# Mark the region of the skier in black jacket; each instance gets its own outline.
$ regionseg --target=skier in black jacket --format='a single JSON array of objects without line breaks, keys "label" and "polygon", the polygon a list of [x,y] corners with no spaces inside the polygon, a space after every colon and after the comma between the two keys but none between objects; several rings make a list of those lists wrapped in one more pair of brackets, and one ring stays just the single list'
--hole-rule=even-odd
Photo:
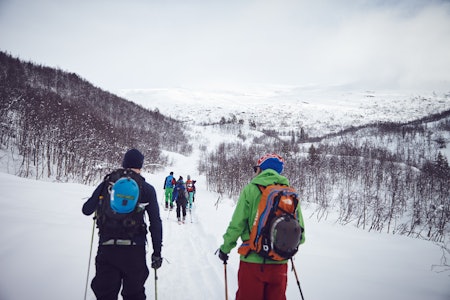
[{"label": "skier in black jacket", "polygon": [[[91,286],[98,300],[99,299],[117,299],[122,284],[122,295],[124,300],[138,300],[146,298],[144,284],[149,274],[149,270],[146,263],[146,236],[147,232],[143,213],[141,221],[145,226],[129,239],[116,238],[110,233],[106,236],[100,228],[98,250],[96,258],[96,274],[92,281]],[[151,268],[158,269],[162,263],[161,253],[162,243],[162,223],[160,217],[155,188],[144,180],[140,192],[141,194],[140,201],[144,206],[149,218],[150,223],[149,230],[151,234],[153,249]],[[129,168],[139,174],[143,164],[144,157],[141,152],[135,149],[131,149],[125,155],[122,164],[123,168]],[[90,198],[83,205],[82,212],[86,215],[90,215],[99,209],[99,199],[106,184],[104,180],[95,190]]]},{"label": "skier in black jacket", "polygon": [[[176,211],[178,223],[180,224],[185,222],[186,214],[186,207],[187,203],[186,192],[185,184],[182,176],[180,176],[174,187],[173,198],[177,205]],[[181,217],[181,212],[182,214],[182,220]]]}]

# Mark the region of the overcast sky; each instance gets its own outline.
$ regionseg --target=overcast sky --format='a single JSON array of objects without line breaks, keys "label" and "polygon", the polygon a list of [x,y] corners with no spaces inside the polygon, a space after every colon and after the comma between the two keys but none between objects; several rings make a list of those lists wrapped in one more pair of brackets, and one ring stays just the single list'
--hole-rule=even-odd
[{"label": "overcast sky", "polygon": [[205,88],[217,86],[276,85],[347,85],[352,88],[365,89],[398,89],[450,91],[450,1],[434,0],[189,0],[0,0],[0,49],[22,59],[76,73],[101,88],[112,91],[121,89],[183,87]]}]

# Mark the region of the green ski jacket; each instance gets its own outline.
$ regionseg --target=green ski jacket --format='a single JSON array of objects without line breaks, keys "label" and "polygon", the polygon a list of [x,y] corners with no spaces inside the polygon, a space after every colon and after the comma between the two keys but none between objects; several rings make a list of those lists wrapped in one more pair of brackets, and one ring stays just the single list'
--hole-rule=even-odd
[{"label": "green ski jacket", "polygon": [[[266,186],[273,184],[278,184],[289,185],[288,179],[271,169],[266,169],[252,179],[242,190],[238,200],[237,205],[225,234],[223,236],[224,242],[220,247],[221,251],[227,254],[237,245],[237,241],[239,236],[243,242],[250,239],[250,230],[251,230],[261,197],[261,193],[257,185]],[[253,252],[246,257],[242,255],[239,257],[243,261],[252,263],[283,264],[287,262],[286,260],[282,261],[264,260],[264,258]],[[299,211],[299,222],[301,227],[304,228],[304,223],[302,214],[299,203],[298,209]],[[305,236],[303,232],[301,244],[305,242]]]}]

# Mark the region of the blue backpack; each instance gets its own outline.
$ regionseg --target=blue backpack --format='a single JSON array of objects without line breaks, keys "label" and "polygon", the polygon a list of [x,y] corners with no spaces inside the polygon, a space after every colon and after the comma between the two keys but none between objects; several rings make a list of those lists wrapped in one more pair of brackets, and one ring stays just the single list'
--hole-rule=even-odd
[{"label": "blue backpack", "polygon": [[144,212],[144,208],[140,204],[142,186],[144,179],[138,174],[130,169],[119,169],[105,176],[103,183],[103,188],[99,198],[99,205],[97,211],[97,226],[101,234],[110,238],[127,239],[131,238],[136,234],[146,230],[143,216]]},{"label": "blue backpack", "polygon": [[163,187],[168,188],[172,188],[174,187],[174,183],[175,181],[173,176],[171,175],[170,175],[166,177],[165,182],[165,186]]}]

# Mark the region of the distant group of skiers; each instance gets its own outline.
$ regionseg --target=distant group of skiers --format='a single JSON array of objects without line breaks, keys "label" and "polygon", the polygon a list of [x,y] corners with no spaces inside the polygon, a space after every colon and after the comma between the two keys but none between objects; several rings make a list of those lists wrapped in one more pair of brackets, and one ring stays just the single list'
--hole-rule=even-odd
[{"label": "distant group of skiers", "polygon": [[166,177],[164,181],[163,188],[165,191],[165,210],[169,209],[172,210],[174,201],[177,205],[176,211],[177,215],[177,219],[179,223],[184,223],[186,216],[186,209],[191,211],[193,203],[195,200],[195,195],[196,189],[195,185],[196,181],[191,179],[190,175],[187,175],[187,179],[184,183],[183,177],[179,176],[178,180],[175,180],[174,173],[170,171],[170,174]]}]

